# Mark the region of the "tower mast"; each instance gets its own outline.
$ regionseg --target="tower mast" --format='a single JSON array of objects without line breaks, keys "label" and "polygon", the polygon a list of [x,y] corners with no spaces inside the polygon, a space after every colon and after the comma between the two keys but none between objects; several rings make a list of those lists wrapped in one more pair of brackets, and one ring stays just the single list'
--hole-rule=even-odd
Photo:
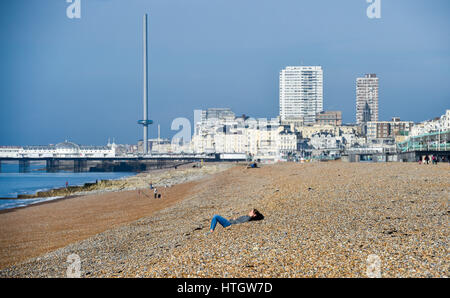
[{"label": "tower mast", "polygon": [[143,125],[143,154],[146,155],[148,154],[148,126],[154,122],[152,120],[148,120],[148,53],[147,30],[147,20],[148,18],[146,13],[143,18],[143,120],[139,120],[137,123]]}]

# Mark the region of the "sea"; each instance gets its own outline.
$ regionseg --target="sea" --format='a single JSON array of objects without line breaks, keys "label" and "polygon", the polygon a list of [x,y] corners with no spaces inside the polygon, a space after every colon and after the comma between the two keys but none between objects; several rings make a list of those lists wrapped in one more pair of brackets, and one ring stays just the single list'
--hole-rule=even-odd
[{"label": "sea", "polygon": [[8,163],[2,162],[1,166],[0,181],[0,204],[0,210],[26,206],[29,205],[52,200],[60,198],[61,197],[54,197],[30,199],[14,199],[20,194],[34,194],[39,191],[44,191],[65,186],[67,181],[69,186],[79,186],[85,183],[93,183],[94,181],[119,179],[137,174],[133,172],[87,172],[77,173],[66,171],[47,173],[45,170],[45,164],[41,163],[31,163],[29,172],[23,173],[19,173],[19,167],[17,163]]}]

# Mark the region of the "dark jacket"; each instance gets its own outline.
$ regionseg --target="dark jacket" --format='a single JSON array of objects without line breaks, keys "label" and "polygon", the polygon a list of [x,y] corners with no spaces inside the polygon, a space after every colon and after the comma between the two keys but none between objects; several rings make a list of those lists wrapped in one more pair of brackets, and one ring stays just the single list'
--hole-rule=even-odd
[{"label": "dark jacket", "polygon": [[231,225],[232,224],[238,224],[247,222],[251,220],[251,217],[249,216],[242,216],[236,219],[232,220],[230,220]]}]

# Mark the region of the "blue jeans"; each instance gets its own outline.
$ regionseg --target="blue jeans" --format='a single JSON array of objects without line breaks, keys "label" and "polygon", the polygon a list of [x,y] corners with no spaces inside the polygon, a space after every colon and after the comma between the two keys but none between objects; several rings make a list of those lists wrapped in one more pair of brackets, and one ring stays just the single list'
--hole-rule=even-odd
[{"label": "blue jeans", "polygon": [[231,225],[231,223],[226,219],[218,215],[214,215],[212,219],[211,224],[210,230],[214,230],[216,226],[217,222],[218,222],[225,228]]}]

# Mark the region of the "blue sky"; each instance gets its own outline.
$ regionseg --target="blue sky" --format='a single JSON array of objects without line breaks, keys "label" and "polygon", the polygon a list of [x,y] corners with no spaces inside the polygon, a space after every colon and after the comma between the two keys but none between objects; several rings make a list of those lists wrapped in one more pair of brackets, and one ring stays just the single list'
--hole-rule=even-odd
[{"label": "blue sky", "polygon": [[[278,73],[286,65],[321,65],[324,70],[324,109],[342,110],[345,123],[355,122],[355,78],[366,73],[376,73],[380,78],[380,119],[387,120],[392,116],[398,116],[405,120],[420,121],[442,115],[450,106],[450,0],[381,0],[381,19],[369,19],[366,14],[367,4],[365,0],[153,0],[81,0],[81,19],[66,18],[66,0],[1,0],[0,8],[0,145],[49,144],[68,139],[81,144],[106,144],[108,137],[115,137],[119,143],[136,143],[142,136],[142,129],[135,122],[142,117],[142,15],[149,13],[149,115],[161,128],[162,136],[172,136],[175,132],[170,130],[171,121],[178,116],[193,119],[193,110],[211,107],[230,107],[238,114],[245,114],[255,117],[276,117],[278,113]],[[157,136],[157,125],[150,126],[150,137]]]}]

